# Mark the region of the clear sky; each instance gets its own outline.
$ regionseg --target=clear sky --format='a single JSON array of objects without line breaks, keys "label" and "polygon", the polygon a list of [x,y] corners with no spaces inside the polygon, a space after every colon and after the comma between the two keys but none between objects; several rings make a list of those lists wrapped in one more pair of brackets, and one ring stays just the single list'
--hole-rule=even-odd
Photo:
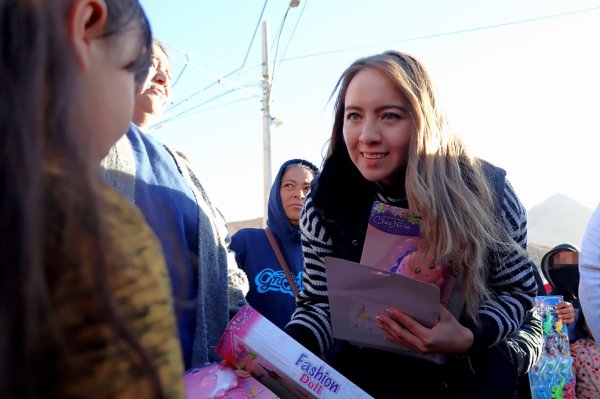
[{"label": "clear sky", "polygon": [[452,125],[476,154],[507,170],[509,179],[528,210],[555,193],[563,193],[591,208],[600,203],[600,1],[558,0],[403,0],[301,0],[298,7],[288,9],[288,0],[141,0],[157,37],[168,45],[175,79],[170,107],[162,117],[163,123],[150,131],[160,140],[183,150],[193,161],[210,196],[229,222],[258,217],[263,213],[263,136],[261,102],[261,27],[258,22],[267,20],[271,66],[273,73],[271,115],[283,123],[272,124],[271,137],[273,176],[286,159],[304,158],[320,166],[330,134],[332,116],[330,95],[340,74],[354,59],[391,49],[407,52],[422,60],[438,85]]}]

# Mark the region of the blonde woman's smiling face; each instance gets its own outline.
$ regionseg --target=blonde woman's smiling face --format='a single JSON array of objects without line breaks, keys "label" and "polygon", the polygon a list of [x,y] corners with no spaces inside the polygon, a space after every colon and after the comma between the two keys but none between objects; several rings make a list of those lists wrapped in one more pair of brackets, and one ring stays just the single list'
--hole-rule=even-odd
[{"label": "blonde woman's smiling face", "polygon": [[408,161],[408,153],[413,126],[410,114],[410,106],[404,95],[400,93],[391,81],[381,72],[373,68],[366,68],[357,73],[349,83],[345,96],[343,136],[351,159],[365,179],[387,185],[393,185],[396,181],[400,169],[404,168]]}]

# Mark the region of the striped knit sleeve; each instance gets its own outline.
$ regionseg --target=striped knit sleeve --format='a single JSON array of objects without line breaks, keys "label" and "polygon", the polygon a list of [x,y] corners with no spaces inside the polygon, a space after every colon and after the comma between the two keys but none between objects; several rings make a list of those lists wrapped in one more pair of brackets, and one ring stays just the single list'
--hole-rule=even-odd
[{"label": "striped knit sleeve", "polygon": [[324,261],[324,257],[332,254],[332,241],[312,204],[312,199],[309,193],[300,220],[300,227],[302,235],[302,247],[304,258],[303,289],[297,299],[297,307],[290,321],[285,329],[287,333],[314,353],[323,353],[332,345],[332,336],[326,276]]},{"label": "striped knit sleeve", "polygon": [[543,333],[541,320],[538,314],[533,309],[528,311],[521,327],[518,333],[508,339],[508,343],[515,358],[519,375],[523,375],[529,371],[540,358],[544,342],[543,337]]},{"label": "striped knit sleeve", "polygon": [[480,325],[467,325],[474,333],[474,343],[471,350],[492,346],[507,338],[511,334],[517,333],[528,310],[532,308],[537,289],[537,285],[534,275],[534,266],[526,252],[527,248],[527,223],[525,210],[509,182],[506,181],[503,201],[501,207],[501,218],[510,237],[524,250],[520,251],[507,245],[491,258],[488,271],[488,286],[491,292],[491,299],[481,304],[479,309]]}]

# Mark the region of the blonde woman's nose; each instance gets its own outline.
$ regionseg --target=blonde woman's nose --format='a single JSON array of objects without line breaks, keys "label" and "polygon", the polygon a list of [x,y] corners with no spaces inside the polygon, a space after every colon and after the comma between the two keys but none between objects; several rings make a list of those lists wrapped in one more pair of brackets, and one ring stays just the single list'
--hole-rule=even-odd
[{"label": "blonde woman's nose", "polygon": [[367,144],[377,142],[380,138],[377,123],[371,120],[372,119],[367,119],[363,125],[359,140],[362,142]]}]

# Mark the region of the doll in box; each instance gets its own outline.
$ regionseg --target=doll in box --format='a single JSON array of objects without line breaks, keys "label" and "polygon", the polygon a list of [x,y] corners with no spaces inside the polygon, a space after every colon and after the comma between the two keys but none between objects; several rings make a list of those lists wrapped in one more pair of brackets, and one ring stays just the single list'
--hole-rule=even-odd
[{"label": "doll in box", "polygon": [[420,248],[419,238],[410,238],[402,241],[404,242],[399,246],[394,246],[391,251],[391,257],[395,258],[389,270],[392,272],[400,274],[413,279],[436,285],[441,288],[444,282],[444,278],[446,265],[442,263],[438,263],[434,262],[433,257]]}]

